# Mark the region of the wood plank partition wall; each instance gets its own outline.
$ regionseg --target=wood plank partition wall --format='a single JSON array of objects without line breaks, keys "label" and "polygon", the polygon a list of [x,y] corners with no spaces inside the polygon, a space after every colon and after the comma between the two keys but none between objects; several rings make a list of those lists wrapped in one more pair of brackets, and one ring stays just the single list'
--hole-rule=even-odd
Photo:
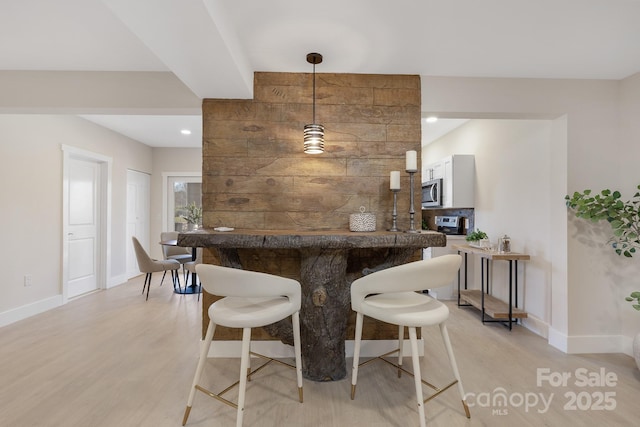
[{"label": "wood plank partition wall", "polygon": [[[347,229],[349,214],[358,212],[360,206],[377,215],[379,230],[391,227],[392,195],[389,189],[389,171],[400,170],[402,191],[398,194],[398,227],[403,229],[409,228],[409,178],[405,171],[405,151],[412,150],[421,151],[420,76],[394,75],[316,74],[316,122],[325,125],[325,153],[317,155],[303,154],[303,126],[312,121],[312,73],[254,73],[254,100],[205,99],[203,103],[203,202],[205,227],[226,226],[241,228],[314,230],[333,229]],[[419,176],[416,176],[416,228],[421,222]]]},{"label": "wood plank partition wall", "polygon": [[[390,229],[393,200],[389,187],[389,173],[393,170],[401,170],[401,190],[398,196],[398,227],[403,230],[409,229],[409,176],[405,171],[405,153],[409,150],[421,151],[421,92],[419,75],[316,74],[316,122],[325,125],[325,154],[311,155],[303,153],[303,126],[312,122],[312,73],[272,73],[260,72],[254,74],[254,100],[204,99],[203,105],[203,225],[207,228],[226,226],[238,228],[311,230],[348,229],[349,214],[359,212],[360,205],[377,215],[377,230]],[[275,250],[260,254],[240,252],[244,268],[300,279],[298,251]],[[414,193],[416,208],[415,223],[418,230],[421,223],[420,194],[420,177],[417,173]],[[216,330],[216,339],[241,339],[237,330]],[[218,264],[215,251],[207,250],[203,261]],[[254,339],[270,339],[267,333],[255,330]],[[204,307],[208,307],[215,297],[204,294]],[[368,331],[380,339],[385,335],[368,326]],[[203,312],[203,335],[208,323],[206,308]],[[394,326],[387,334],[398,337]]]}]

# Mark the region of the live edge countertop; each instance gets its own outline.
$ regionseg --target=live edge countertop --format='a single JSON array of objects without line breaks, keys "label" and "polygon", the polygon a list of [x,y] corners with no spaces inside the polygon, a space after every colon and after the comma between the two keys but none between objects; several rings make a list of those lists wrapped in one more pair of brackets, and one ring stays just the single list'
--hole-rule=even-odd
[{"label": "live edge countertop", "polygon": [[393,232],[386,231],[366,232],[352,232],[344,230],[301,231],[295,230],[268,230],[238,229],[222,232],[211,229],[203,229],[192,232],[180,233],[178,239],[178,245],[188,247],[246,248],[271,248],[275,249],[316,248],[334,248],[339,249],[362,248],[411,248],[444,247],[446,243],[446,236],[442,233],[431,231],[423,231],[419,233]]}]

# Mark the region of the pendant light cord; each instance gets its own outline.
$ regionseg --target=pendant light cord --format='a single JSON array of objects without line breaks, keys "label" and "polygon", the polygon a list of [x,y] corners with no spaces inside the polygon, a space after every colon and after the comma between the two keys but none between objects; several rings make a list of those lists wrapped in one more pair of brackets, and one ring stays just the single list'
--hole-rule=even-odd
[{"label": "pendant light cord", "polygon": [[315,68],[316,64],[314,62],[313,67],[313,108],[313,121],[314,125],[316,123],[315,118],[315,114],[316,94],[316,81]]}]

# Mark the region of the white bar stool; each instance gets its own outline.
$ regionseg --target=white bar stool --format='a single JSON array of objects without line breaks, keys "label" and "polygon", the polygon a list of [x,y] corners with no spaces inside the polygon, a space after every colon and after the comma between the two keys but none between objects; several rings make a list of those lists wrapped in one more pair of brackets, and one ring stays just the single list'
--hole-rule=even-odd
[{"label": "white bar stool", "polygon": [[[197,264],[196,270],[204,289],[211,294],[224,297],[210,305],[208,312],[210,320],[202,347],[192,387],[190,391],[182,425],[186,425],[197,389],[214,398],[237,409],[236,427],[242,426],[247,378],[273,360],[296,369],[299,401],[303,403],[303,394],[299,312],[301,304],[301,289],[298,281],[269,274],[205,264]],[[216,325],[243,329],[240,375],[239,381],[216,394],[198,385],[212,341]],[[265,326],[287,318],[292,317],[295,359],[295,367],[285,363],[250,351],[251,328]],[[237,405],[221,396],[239,383],[239,395]],[[250,354],[269,359],[266,363],[250,372]]]},{"label": "white bar stool", "polygon": [[[352,308],[356,313],[355,343],[352,376],[351,399],[354,400],[359,364],[359,357],[364,315],[381,321],[399,326],[399,348],[370,361],[380,359],[398,368],[398,377],[404,372],[414,376],[417,402],[421,426],[426,427],[424,404],[457,383],[457,387],[461,398],[466,417],[470,419],[470,413],[465,399],[465,395],[446,327],[445,322],[449,315],[449,309],[443,303],[417,291],[444,286],[452,281],[461,264],[461,256],[452,254],[398,266],[375,272],[354,281],[351,286],[351,298]],[[421,379],[416,327],[439,326],[455,380],[443,388],[439,388]],[[413,363],[413,373],[402,368],[404,327],[408,327]],[[422,383],[436,390],[433,394],[423,401]],[[382,358],[398,351],[398,363],[394,364]]]}]

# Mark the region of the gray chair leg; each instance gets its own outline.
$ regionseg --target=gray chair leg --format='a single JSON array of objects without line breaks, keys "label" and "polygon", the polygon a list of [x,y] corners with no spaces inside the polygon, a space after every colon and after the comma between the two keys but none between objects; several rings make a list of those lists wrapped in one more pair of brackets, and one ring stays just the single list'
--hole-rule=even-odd
[{"label": "gray chair leg", "polygon": [[[147,283],[147,287],[146,300],[148,300],[149,293],[151,282],[152,277],[152,273],[147,273],[147,277],[145,280]],[[144,289],[143,287],[143,291],[144,293]]]},{"label": "gray chair leg", "polygon": [[163,275],[161,281],[160,286],[162,286],[164,278],[165,278],[166,274],[166,269],[163,273]]},{"label": "gray chair leg", "polygon": [[178,291],[182,293],[182,289],[181,284],[179,278],[179,271],[177,270],[172,270],[172,278],[173,282],[174,290],[176,290],[176,281],[178,286]]}]

